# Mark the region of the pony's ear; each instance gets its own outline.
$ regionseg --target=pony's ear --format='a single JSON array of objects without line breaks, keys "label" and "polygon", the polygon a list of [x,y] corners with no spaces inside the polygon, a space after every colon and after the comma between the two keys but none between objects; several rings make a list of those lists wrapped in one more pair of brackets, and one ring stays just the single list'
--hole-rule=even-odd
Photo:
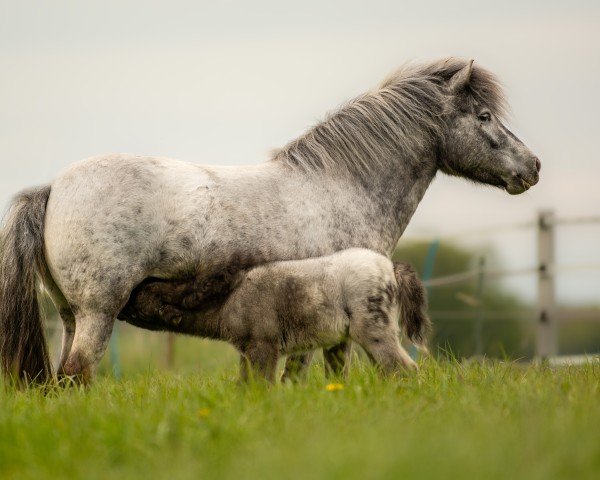
[{"label": "pony's ear", "polygon": [[465,90],[465,88],[469,85],[471,77],[473,66],[474,59],[471,59],[466,65],[452,76],[449,81],[449,89],[452,93],[457,94]]}]

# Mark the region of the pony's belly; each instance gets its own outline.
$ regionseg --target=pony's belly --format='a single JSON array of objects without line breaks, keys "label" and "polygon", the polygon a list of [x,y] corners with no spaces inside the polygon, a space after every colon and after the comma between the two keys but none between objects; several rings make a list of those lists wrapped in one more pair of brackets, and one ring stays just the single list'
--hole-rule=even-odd
[{"label": "pony's belly", "polygon": [[180,280],[165,280],[149,278],[145,280],[133,290],[127,303],[117,317],[131,324],[145,329],[176,332],[213,338],[219,338],[219,318],[221,309],[227,300],[233,288],[234,278],[227,276],[221,276],[202,280],[195,278]]},{"label": "pony's belly", "polygon": [[209,338],[220,339],[215,329],[209,326],[217,323],[218,312],[215,310],[209,312],[189,314],[190,313],[184,313],[181,318],[174,321],[169,321],[159,315],[149,316],[139,312],[130,310],[126,312],[125,309],[119,314],[118,319],[136,327],[152,331],[160,331],[184,334]]}]

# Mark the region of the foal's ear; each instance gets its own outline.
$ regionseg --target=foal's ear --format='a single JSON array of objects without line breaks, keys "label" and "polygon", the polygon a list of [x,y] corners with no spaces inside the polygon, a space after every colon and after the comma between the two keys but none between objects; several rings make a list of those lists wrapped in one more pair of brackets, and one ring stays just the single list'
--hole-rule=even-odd
[{"label": "foal's ear", "polygon": [[474,60],[470,59],[466,65],[452,76],[449,81],[449,89],[451,93],[457,94],[462,92],[469,85],[473,68],[473,64]]}]

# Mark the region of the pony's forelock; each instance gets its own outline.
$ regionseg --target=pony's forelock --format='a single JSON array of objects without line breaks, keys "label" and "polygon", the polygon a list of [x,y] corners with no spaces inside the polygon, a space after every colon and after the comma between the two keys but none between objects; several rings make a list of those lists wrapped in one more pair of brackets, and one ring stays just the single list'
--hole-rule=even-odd
[{"label": "pony's forelock", "polygon": [[[508,105],[502,85],[494,74],[474,61],[467,89],[467,93],[475,99],[488,107],[498,117],[505,119],[508,112]],[[424,64],[406,64],[394,72],[381,84],[381,89],[410,77],[429,77],[431,81],[442,84],[446,83],[459,71],[468,65],[470,60],[459,57],[450,57]]]}]

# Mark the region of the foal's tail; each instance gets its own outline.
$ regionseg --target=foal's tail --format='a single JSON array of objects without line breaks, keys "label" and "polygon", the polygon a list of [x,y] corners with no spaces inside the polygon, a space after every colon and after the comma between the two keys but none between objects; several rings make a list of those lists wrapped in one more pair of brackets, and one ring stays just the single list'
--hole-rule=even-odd
[{"label": "foal's tail", "polygon": [[398,296],[401,312],[401,325],[404,332],[412,342],[419,346],[423,350],[427,350],[426,343],[428,334],[431,329],[431,322],[427,314],[427,301],[426,292],[424,287],[416,272],[412,266],[406,263],[394,263],[394,271],[398,286]]},{"label": "foal's tail", "polygon": [[5,223],[0,234],[0,362],[3,374],[9,380],[15,380],[19,383],[43,383],[51,377],[51,368],[37,296],[36,284],[40,275],[46,271],[46,264],[44,256],[44,229],[46,206],[50,193],[50,185],[25,190],[16,196],[5,219]]}]

